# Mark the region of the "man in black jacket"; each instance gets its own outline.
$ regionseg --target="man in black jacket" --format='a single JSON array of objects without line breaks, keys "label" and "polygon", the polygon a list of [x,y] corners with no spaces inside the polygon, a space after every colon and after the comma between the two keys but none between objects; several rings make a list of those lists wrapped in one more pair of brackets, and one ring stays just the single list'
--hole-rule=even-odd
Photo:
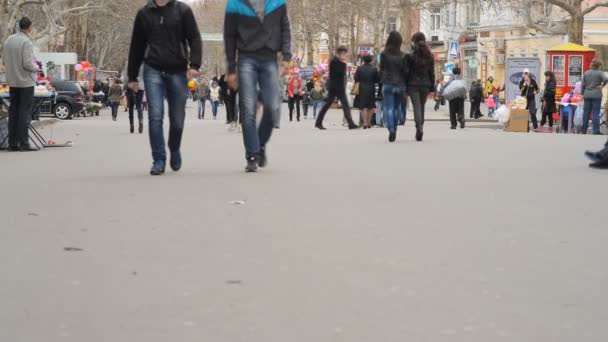
[{"label": "man in black jacket", "polygon": [[[277,60],[277,53],[282,53],[282,74],[286,73],[292,56],[291,51],[291,30],[285,0],[228,0],[226,11],[224,33],[225,46],[228,68],[227,80],[233,90],[237,88],[240,82],[239,97],[238,101],[240,109],[247,164],[246,172],[256,172],[258,167],[263,167],[267,166],[266,146],[271,136],[276,116],[280,110],[279,71]],[[259,95],[261,91],[264,113],[259,129],[256,126],[256,113]]]},{"label": "man in black jacket", "polygon": [[346,62],[348,58],[348,48],[341,46],[337,48],[335,57],[331,61],[329,67],[329,95],[317,118],[315,127],[321,130],[327,129],[323,125],[323,120],[325,115],[333,103],[337,98],[341,103],[345,118],[347,121],[350,129],[357,129],[358,127],[353,121],[350,108],[346,94],[345,84],[346,74]]},{"label": "man in black jacket", "polygon": [[144,63],[143,76],[149,111],[149,132],[153,163],[150,173],[154,175],[161,175],[165,172],[166,158],[165,141],[163,132],[164,100],[166,95],[168,101],[170,124],[168,146],[171,153],[170,167],[176,172],[181,168],[182,160],[180,149],[185,117],[185,108],[189,91],[187,84],[188,80],[197,78],[202,59],[202,43],[196,20],[190,7],[182,2],[171,0],[150,0],[136,15],[130,49],[128,66],[129,88],[135,92],[139,90],[138,79],[139,67]]}]

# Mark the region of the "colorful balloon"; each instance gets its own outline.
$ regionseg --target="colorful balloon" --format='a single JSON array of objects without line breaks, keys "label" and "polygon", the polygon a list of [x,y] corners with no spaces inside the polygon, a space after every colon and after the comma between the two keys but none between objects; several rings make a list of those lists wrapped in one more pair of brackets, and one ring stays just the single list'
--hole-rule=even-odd
[{"label": "colorful balloon", "polygon": [[83,66],[80,64],[76,64],[75,69],[75,70],[79,72],[83,70]]},{"label": "colorful balloon", "polygon": [[81,64],[83,68],[88,68],[90,65],[88,61],[84,61],[79,64]]}]

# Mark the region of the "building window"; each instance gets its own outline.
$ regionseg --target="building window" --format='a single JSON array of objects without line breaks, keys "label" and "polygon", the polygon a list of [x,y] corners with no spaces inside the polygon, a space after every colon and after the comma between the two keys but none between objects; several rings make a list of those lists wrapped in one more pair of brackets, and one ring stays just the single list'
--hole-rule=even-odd
[{"label": "building window", "polygon": [[430,27],[432,31],[436,31],[441,30],[441,9],[438,7],[434,7],[429,11],[431,12],[430,17]]}]

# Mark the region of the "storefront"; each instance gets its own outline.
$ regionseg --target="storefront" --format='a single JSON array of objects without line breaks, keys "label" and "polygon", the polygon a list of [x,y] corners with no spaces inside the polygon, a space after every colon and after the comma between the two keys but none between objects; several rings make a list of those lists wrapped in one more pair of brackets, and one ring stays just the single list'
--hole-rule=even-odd
[{"label": "storefront", "polygon": [[591,62],[595,56],[595,50],[579,45],[572,43],[566,43],[547,50],[547,60],[546,64],[551,71],[555,74],[557,85],[556,98],[561,98],[564,94],[569,93],[573,89],[577,82],[581,81],[585,72],[590,69]]}]

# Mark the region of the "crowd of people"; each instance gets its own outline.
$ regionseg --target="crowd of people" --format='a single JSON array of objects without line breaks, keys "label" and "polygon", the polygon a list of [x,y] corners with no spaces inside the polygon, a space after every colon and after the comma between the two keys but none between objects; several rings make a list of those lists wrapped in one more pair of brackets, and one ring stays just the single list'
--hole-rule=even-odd
[{"label": "crowd of people", "polygon": [[[169,149],[169,165],[174,172],[182,168],[181,141],[188,97],[197,103],[198,119],[205,119],[207,101],[211,107],[213,119],[217,119],[220,104],[225,105],[227,122],[232,130],[242,129],[247,172],[254,172],[268,165],[267,149],[273,130],[280,127],[280,108],[284,91],[287,96],[290,121],[307,118],[311,107],[316,129],[325,130],[323,122],[330,107],[339,100],[348,129],[370,129],[373,125],[387,127],[389,143],[396,140],[398,127],[405,124],[407,103],[411,102],[415,125],[415,140],[423,142],[426,104],[430,94],[435,93],[436,109],[441,105],[448,104],[452,129],[465,128],[464,102],[469,98],[471,103],[470,119],[483,117],[479,106],[486,100],[490,117],[500,102],[500,94],[505,88],[495,87],[493,78],[489,77],[484,86],[479,79],[468,87],[461,78],[461,70],[456,66],[449,81],[436,80],[434,59],[423,33],[415,33],[409,41],[410,53],[404,53],[402,36],[396,31],[391,32],[377,61],[370,55],[362,57],[362,64],[356,71],[351,94],[355,95],[354,106],[360,110],[358,125],[353,118],[346,89],[349,48],[339,46],[329,64],[327,80],[303,80],[297,73],[289,75],[283,89],[282,78],[290,73],[291,49],[291,30],[285,0],[274,0],[269,7],[264,0],[229,0],[226,9],[224,38],[227,63],[227,74],[207,80],[201,77],[202,43],[194,13],[186,3],[173,0],[153,0],[137,12],[129,53],[126,87],[119,78],[95,86],[106,95],[114,121],[118,119],[120,105],[126,101],[131,133],[135,132],[135,112],[137,112],[139,133],[143,133],[143,110],[147,103],[150,142],[152,157],[151,175],[164,175]],[[20,31],[9,38],[4,47],[5,62],[8,66],[7,78],[10,84],[11,105],[9,112],[9,151],[29,150],[27,130],[35,80],[29,77],[38,67],[21,61],[33,60],[33,47],[28,34],[31,30],[32,21],[24,17],[19,22]],[[536,98],[541,91],[533,76],[525,69],[520,85],[521,95],[525,97],[534,129],[540,132],[545,124],[553,125],[552,114],[556,111],[555,92],[555,75],[547,71],[542,101],[542,119],[539,127],[536,116]],[[581,94],[584,98],[584,134],[591,114],[593,133],[599,134],[599,112],[602,89],[608,82],[599,60],[595,61],[583,77]],[[587,153],[597,167],[608,167],[608,148],[601,151]],[[168,102],[169,134],[166,148],[164,128],[165,101]]]}]

